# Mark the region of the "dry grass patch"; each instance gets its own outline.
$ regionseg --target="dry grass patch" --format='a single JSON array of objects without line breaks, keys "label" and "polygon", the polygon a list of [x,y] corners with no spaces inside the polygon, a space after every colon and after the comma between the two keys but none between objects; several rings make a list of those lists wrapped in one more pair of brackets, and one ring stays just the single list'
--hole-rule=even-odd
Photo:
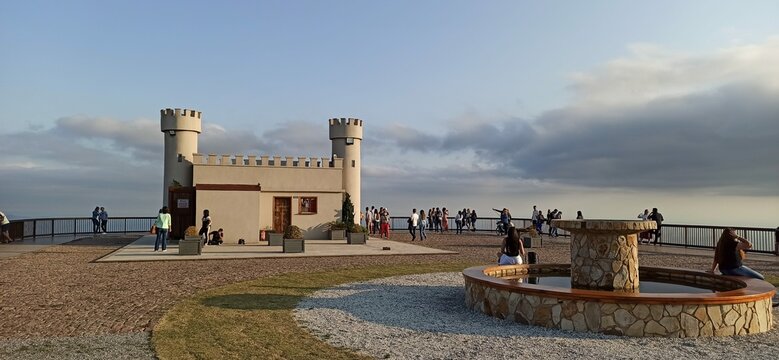
[{"label": "dry grass patch", "polygon": [[238,283],[206,291],[175,305],[154,328],[152,342],[159,359],[244,359],[248,358],[269,359],[362,359],[366,357],[348,350],[335,348],[310,335],[306,330],[298,327],[292,315],[292,311],[301,299],[317,290],[341,284],[391,276],[421,273],[459,271],[475,264],[458,263],[401,265],[346,269],[314,273],[296,273]]}]

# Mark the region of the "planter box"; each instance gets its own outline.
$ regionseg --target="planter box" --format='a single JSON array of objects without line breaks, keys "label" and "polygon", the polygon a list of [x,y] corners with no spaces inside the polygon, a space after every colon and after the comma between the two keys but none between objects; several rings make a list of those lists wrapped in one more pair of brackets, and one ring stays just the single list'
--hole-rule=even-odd
[{"label": "planter box", "polygon": [[281,233],[266,233],[266,236],[268,241],[268,245],[271,246],[283,246],[283,234]]},{"label": "planter box", "polygon": [[329,236],[330,240],[344,240],[346,237],[346,231],[342,229],[340,230],[329,230]]},{"label": "planter box", "polygon": [[305,244],[303,239],[283,239],[283,253],[303,253],[305,250]]},{"label": "planter box", "polygon": [[202,241],[200,237],[189,237],[179,241],[179,255],[201,255],[202,251]]},{"label": "planter box", "polygon": [[349,232],[351,233],[347,233],[347,243],[350,244],[365,244],[368,236],[367,233],[353,233]]}]

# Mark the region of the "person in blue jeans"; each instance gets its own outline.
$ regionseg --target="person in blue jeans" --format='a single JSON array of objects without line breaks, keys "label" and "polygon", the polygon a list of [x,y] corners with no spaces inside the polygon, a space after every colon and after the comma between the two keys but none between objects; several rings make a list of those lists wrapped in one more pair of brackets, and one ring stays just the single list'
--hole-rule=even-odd
[{"label": "person in blue jeans", "polygon": [[169,214],[169,210],[167,206],[164,206],[160,211],[156,220],[155,221],[155,225],[157,229],[157,233],[155,243],[154,252],[159,251],[161,246],[162,252],[167,252],[167,239],[169,230],[171,226],[171,215]]},{"label": "person in blue jeans", "polygon": [[427,221],[428,223],[427,217],[424,211],[425,210],[420,210],[419,217],[419,229],[420,241],[425,240],[426,238],[425,228],[427,227]]},{"label": "person in blue jeans", "polygon": [[710,272],[714,272],[718,266],[722,275],[729,275],[749,277],[764,280],[764,276],[741,263],[744,257],[744,251],[751,248],[752,244],[746,239],[737,235],[734,230],[730,228],[725,228],[716,245],[714,258]]},{"label": "person in blue jeans", "polygon": [[99,217],[100,213],[100,207],[98,206],[93,210],[92,215],[93,229],[93,233],[96,234],[100,232],[100,221]]}]

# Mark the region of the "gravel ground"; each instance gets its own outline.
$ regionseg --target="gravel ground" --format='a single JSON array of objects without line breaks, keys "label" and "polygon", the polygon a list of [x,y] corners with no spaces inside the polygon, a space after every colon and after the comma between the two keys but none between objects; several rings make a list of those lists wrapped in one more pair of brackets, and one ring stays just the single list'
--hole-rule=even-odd
[{"label": "gravel ground", "polygon": [[737,337],[682,339],[617,337],[598,334],[573,332],[523,325],[490,317],[465,308],[462,276],[459,272],[401,276],[343,285],[317,292],[300,303],[294,313],[299,324],[331,345],[349,348],[376,358],[419,359],[508,359],[525,358],[550,359],[573,358],[612,359],[668,359],[672,358],[703,359],[731,358],[734,353],[741,359],[775,358],[779,350],[779,310],[774,310],[774,330],[763,334]]},{"label": "gravel ground", "polygon": [[41,339],[17,339],[0,341],[0,359],[14,359],[18,360],[35,359],[69,360],[110,359],[120,360],[127,359],[157,359],[149,342],[149,332],[136,333],[96,336],[68,337],[60,337]]},{"label": "gravel ground", "polygon": [[[46,358],[47,354],[62,354],[55,357],[62,358],[74,353],[76,358],[100,358],[113,359],[127,352],[131,358],[147,357],[146,347],[132,345],[145,339],[158,321],[174,304],[201,291],[232,283],[293,272],[308,272],[396,264],[421,264],[454,261],[480,263],[493,263],[501,241],[498,236],[483,234],[450,235],[430,234],[429,239],[418,244],[458,252],[450,255],[346,257],[188,261],[161,261],[126,263],[97,263],[93,261],[133,241],[137,238],[117,235],[87,238],[10,258],[0,259],[0,358]],[[641,264],[704,269],[710,264],[710,256],[694,256],[643,252],[639,254]],[[543,263],[569,262],[569,244],[565,238],[545,241],[543,247],[534,249]],[[748,261],[749,266],[766,274],[779,275],[779,261]],[[408,242],[411,236],[403,232],[393,232],[392,240]],[[31,344],[49,349],[43,352],[36,352],[24,348],[25,344]],[[115,344],[119,350],[109,354],[101,344]],[[120,339],[131,339],[123,346]],[[77,352],[78,347],[86,352]]]}]

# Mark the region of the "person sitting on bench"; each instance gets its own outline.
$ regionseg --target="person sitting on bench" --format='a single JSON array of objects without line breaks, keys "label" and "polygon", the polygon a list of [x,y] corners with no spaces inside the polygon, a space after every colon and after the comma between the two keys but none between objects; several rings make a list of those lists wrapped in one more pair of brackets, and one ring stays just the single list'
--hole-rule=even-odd
[{"label": "person sitting on bench", "polygon": [[223,243],[224,235],[223,230],[221,227],[219,230],[211,232],[209,235],[210,235],[210,240],[208,241],[208,245],[220,245]]}]

